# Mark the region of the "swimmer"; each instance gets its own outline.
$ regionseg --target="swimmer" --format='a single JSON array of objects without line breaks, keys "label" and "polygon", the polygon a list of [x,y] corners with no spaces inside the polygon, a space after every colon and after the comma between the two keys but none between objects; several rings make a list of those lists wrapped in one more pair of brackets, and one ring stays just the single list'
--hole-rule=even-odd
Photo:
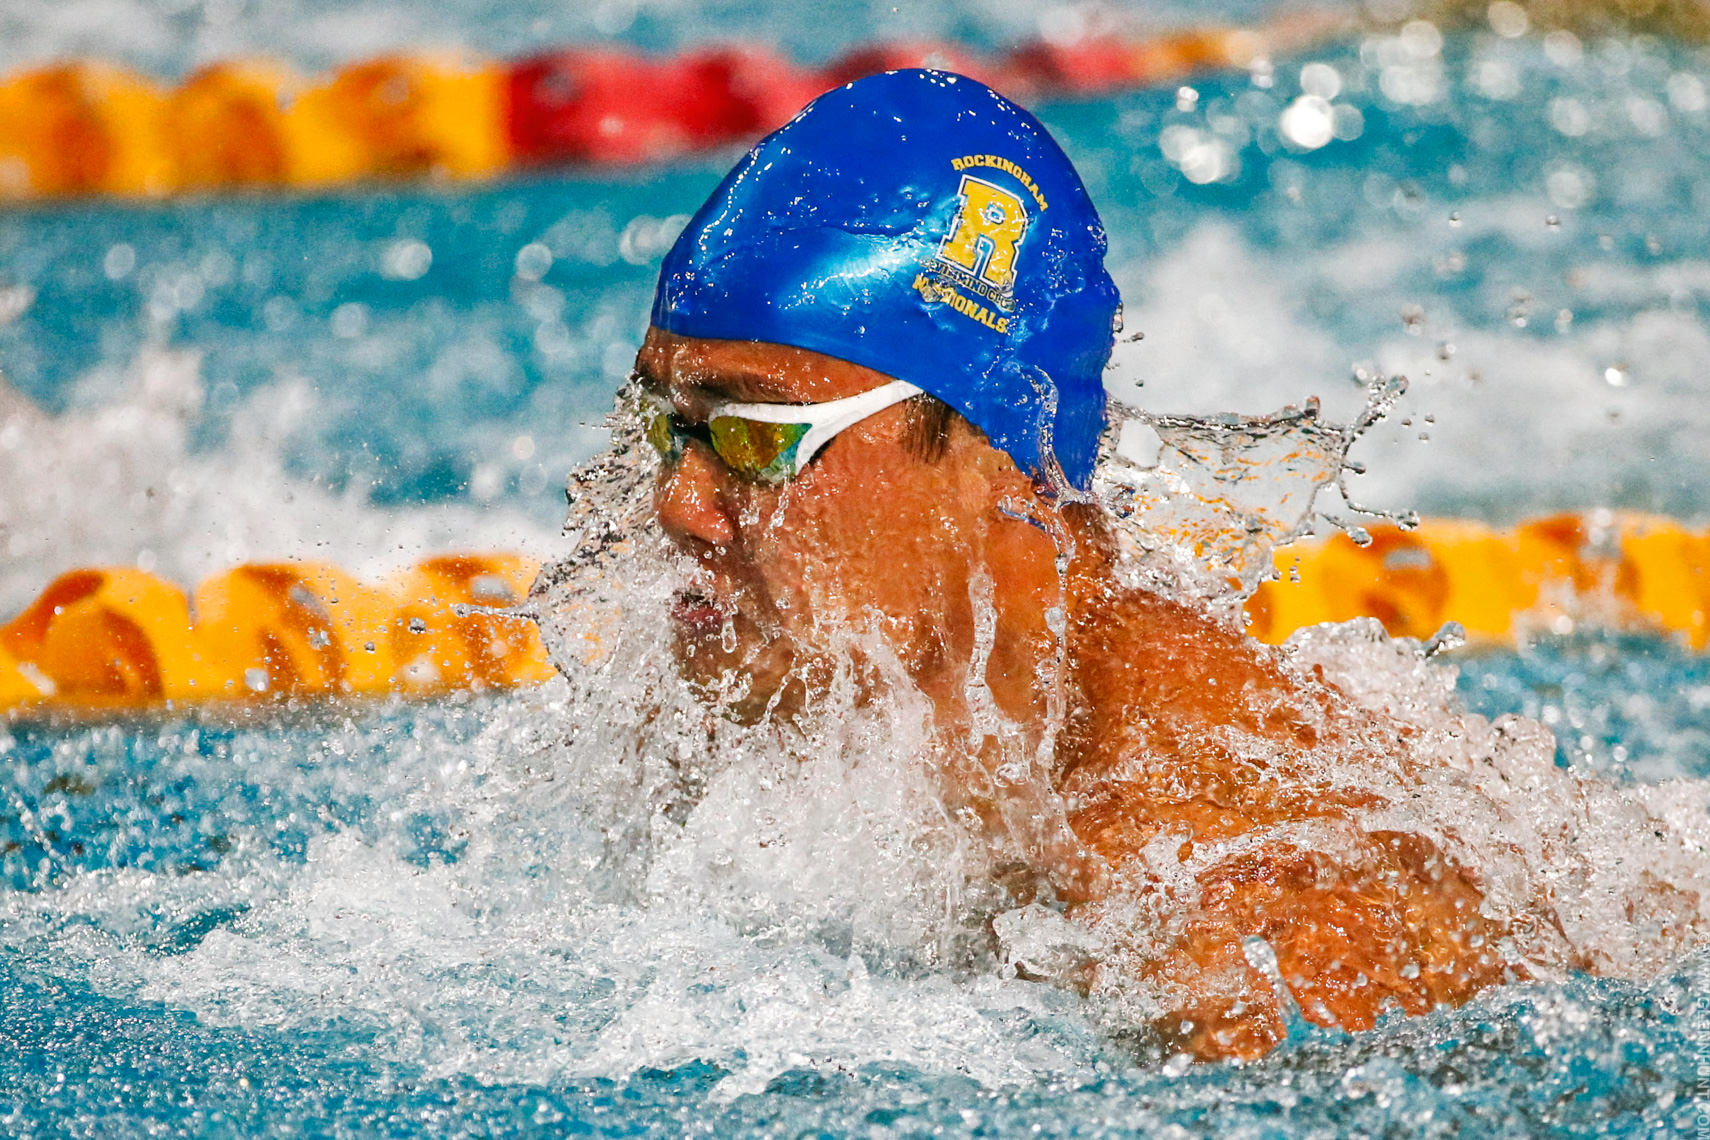
[{"label": "swimmer", "polygon": [[1357,1031],[1391,1005],[1418,1014],[1517,975],[1498,955],[1504,924],[1482,912],[1480,883],[1424,836],[1361,826],[1372,793],[1341,786],[1310,759],[1325,749],[1405,770],[1407,732],[1196,607],[1121,580],[1114,524],[1089,492],[1106,415],[1102,376],[1119,320],[1101,223],[1073,166],[1035,118],[974,80],[916,69],[868,78],[823,95],[739,162],[666,256],[636,372],[661,465],[654,498],[658,524],[701,569],[700,585],[678,597],[673,615],[681,672],[734,718],[791,717],[805,708],[850,632],[878,637],[931,704],[944,740],[983,739],[968,755],[944,755],[945,799],[995,827],[1005,826],[1006,759],[1037,755],[1068,827],[1040,823],[1029,844],[1044,897],[1087,925],[1114,899],[1145,889],[1136,869],[1165,843],[1192,885],[1175,887],[1165,950],[1092,962],[1074,980],[1093,988],[1104,971],[1129,970],[1169,997],[1155,1025],[1169,1048],[1203,1058],[1258,1057],[1285,1035],[1285,1001],[1252,945],[1264,938],[1288,991],[1310,1021]]}]

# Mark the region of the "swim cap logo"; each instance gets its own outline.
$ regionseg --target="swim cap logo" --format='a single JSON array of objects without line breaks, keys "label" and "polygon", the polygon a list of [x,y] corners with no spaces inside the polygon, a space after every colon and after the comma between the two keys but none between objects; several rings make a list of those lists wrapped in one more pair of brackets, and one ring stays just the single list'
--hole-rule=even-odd
[{"label": "swim cap logo", "polygon": [[1015,282],[1017,247],[1031,219],[1019,196],[980,178],[964,173],[959,189],[960,208],[937,252],[938,259],[964,270],[999,293],[1003,302],[1008,300]]},{"label": "swim cap logo", "polygon": [[[958,188],[958,207],[933,255],[924,261],[925,273],[917,274],[913,286],[924,301],[943,304],[1002,335],[1009,333],[1020,246],[1035,216],[1022,196],[989,180],[970,173],[963,173]],[[956,172],[979,168],[997,171],[1017,180],[1041,212],[1046,208],[1046,199],[1028,173],[1010,159],[988,154],[962,156],[951,161]]]}]

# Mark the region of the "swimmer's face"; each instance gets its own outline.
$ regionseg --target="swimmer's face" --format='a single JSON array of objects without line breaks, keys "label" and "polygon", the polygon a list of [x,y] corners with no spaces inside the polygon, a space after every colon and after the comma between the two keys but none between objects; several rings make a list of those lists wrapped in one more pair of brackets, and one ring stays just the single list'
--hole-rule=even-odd
[{"label": "swimmer's face", "polygon": [[[1031,483],[978,432],[956,418],[944,456],[928,461],[911,445],[909,406],[899,403],[836,435],[792,482],[774,484],[737,476],[704,443],[690,439],[679,458],[662,466],[655,494],[656,515],[666,533],[702,570],[699,585],[678,595],[673,615],[680,664],[685,674],[742,720],[760,717],[770,705],[785,716],[799,708],[849,634],[881,636],[929,696],[958,694],[975,635],[969,584],[978,576],[992,581],[1001,621],[1016,608],[1037,609],[1024,595],[1054,583],[1054,547],[1037,529],[999,512],[999,501],[1033,498]],[[637,358],[637,370],[647,388],[670,400],[682,417],[699,423],[717,402],[819,403],[851,396],[890,382],[882,373],[809,351],[771,344],[686,338],[652,329]]]}]

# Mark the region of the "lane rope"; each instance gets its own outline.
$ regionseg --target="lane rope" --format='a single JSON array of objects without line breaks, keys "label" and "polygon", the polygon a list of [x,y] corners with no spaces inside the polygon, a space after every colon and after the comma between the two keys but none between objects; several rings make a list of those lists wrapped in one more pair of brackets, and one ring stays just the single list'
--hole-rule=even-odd
[{"label": "lane rope", "polygon": [[463,609],[514,607],[524,602],[540,565],[515,554],[464,554],[433,557],[381,583],[365,583],[333,566],[302,561],[243,565],[200,583],[192,593],[136,568],[112,567],[75,569],[57,577],[30,606],[0,628],[0,710],[132,708],[208,700],[286,699],[314,695],[432,694],[538,683],[553,675],[536,627],[530,620]]},{"label": "lane rope", "polygon": [[138,197],[249,190],[315,190],[356,183],[406,179],[473,180],[544,167],[645,164],[751,141],[783,123],[815,95],[865,74],[897,67],[936,66],[962,71],[1022,100],[1090,96],[1172,81],[1205,70],[1254,67],[1274,53],[1298,49],[1348,26],[1343,16],[1297,14],[1263,29],[1195,28],[1147,38],[1101,35],[1063,43],[1043,40],[985,57],[953,45],[921,42],[868,45],[819,68],[803,67],[760,47],[732,45],[661,58],[592,47],[548,51],[505,63],[456,52],[396,53],[353,63],[317,78],[305,78],[284,63],[263,57],[210,64],[170,87],[108,62],[80,59],[33,68],[0,81],[0,203],[94,195]]},{"label": "lane rope", "polygon": [[[336,567],[306,561],[243,565],[202,582],[191,593],[135,567],[83,568],[60,575],[22,612],[0,627],[0,712],[149,708],[188,702],[274,700],[337,695],[429,695],[539,683],[554,673],[532,621],[460,609],[524,604],[540,565],[518,554],[472,553],[431,558],[382,582],[363,582]],[[1661,516],[1601,511],[1540,517],[1507,530],[1457,518],[1428,520],[1412,531],[1375,526],[1363,547],[1342,534],[1285,547],[1276,556],[1280,579],[1264,584],[1248,603],[1249,631],[1262,641],[1281,643],[1293,630],[1322,622],[1373,616],[1393,635],[1429,640],[1448,622],[1458,622],[1474,644],[1496,645],[1588,626],[1646,631],[1675,637],[1701,652],[1710,640],[1710,534]]]},{"label": "lane rope", "polygon": [[1710,609],[1710,533],[1662,516],[1601,510],[1535,518],[1504,531],[1471,520],[1433,519],[1408,532],[1392,525],[1370,527],[1368,545],[1358,545],[1345,534],[1281,548],[1275,557],[1280,579],[1265,583],[1248,602],[1249,630],[1258,639],[1279,644],[1298,627],[1375,616],[1392,636],[1429,640],[1447,622],[1457,622],[1473,644],[1510,644],[1539,634],[1567,634],[1582,626],[1655,632],[1681,638],[1695,650],[1705,650]]}]

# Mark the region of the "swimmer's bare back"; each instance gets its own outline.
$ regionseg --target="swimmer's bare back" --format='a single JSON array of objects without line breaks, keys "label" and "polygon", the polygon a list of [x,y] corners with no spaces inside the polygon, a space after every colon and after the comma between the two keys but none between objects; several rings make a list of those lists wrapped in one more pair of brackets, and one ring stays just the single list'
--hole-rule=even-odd
[{"label": "swimmer's bare back", "polygon": [[1481,893],[1470,876],[1419,834],[1363,829],[1354,820],[1358,808],[1381,806],[1377,793],[1336,778],[1335,756],[1400,773],[1406,764],[1403,727],[1357,706],[1328,685],[1299,680],[1284,669],[1273,651],[1181,604],[1139,590],[1112,595],[1106,587],[1093,604],[1075,606],[1074,673],[1085,698],[1064,749],[1062,785],[1074,833],[1113,870],[1101,897],[1071,908],[1083,922],[1130,926],[1119,914],[1142,891],[1169,890],[1163,933],[1093,966],[1095,971],[1129,971],[1166,995],[1166,1012],[1156,1024],[1167,1045],[1203,1059],[1257,1057],[1285,1034],[1285,1013],[1273,978],[1247,952],[1248,939],[1262,937],[1274,953],[1279,975],[1308,1021],[1349,1030],[1367,1029],[1389,1004],[1413,1014],[1460,1003],[1508,976],[1495,950],[1505,930],[1480,913]]}]

